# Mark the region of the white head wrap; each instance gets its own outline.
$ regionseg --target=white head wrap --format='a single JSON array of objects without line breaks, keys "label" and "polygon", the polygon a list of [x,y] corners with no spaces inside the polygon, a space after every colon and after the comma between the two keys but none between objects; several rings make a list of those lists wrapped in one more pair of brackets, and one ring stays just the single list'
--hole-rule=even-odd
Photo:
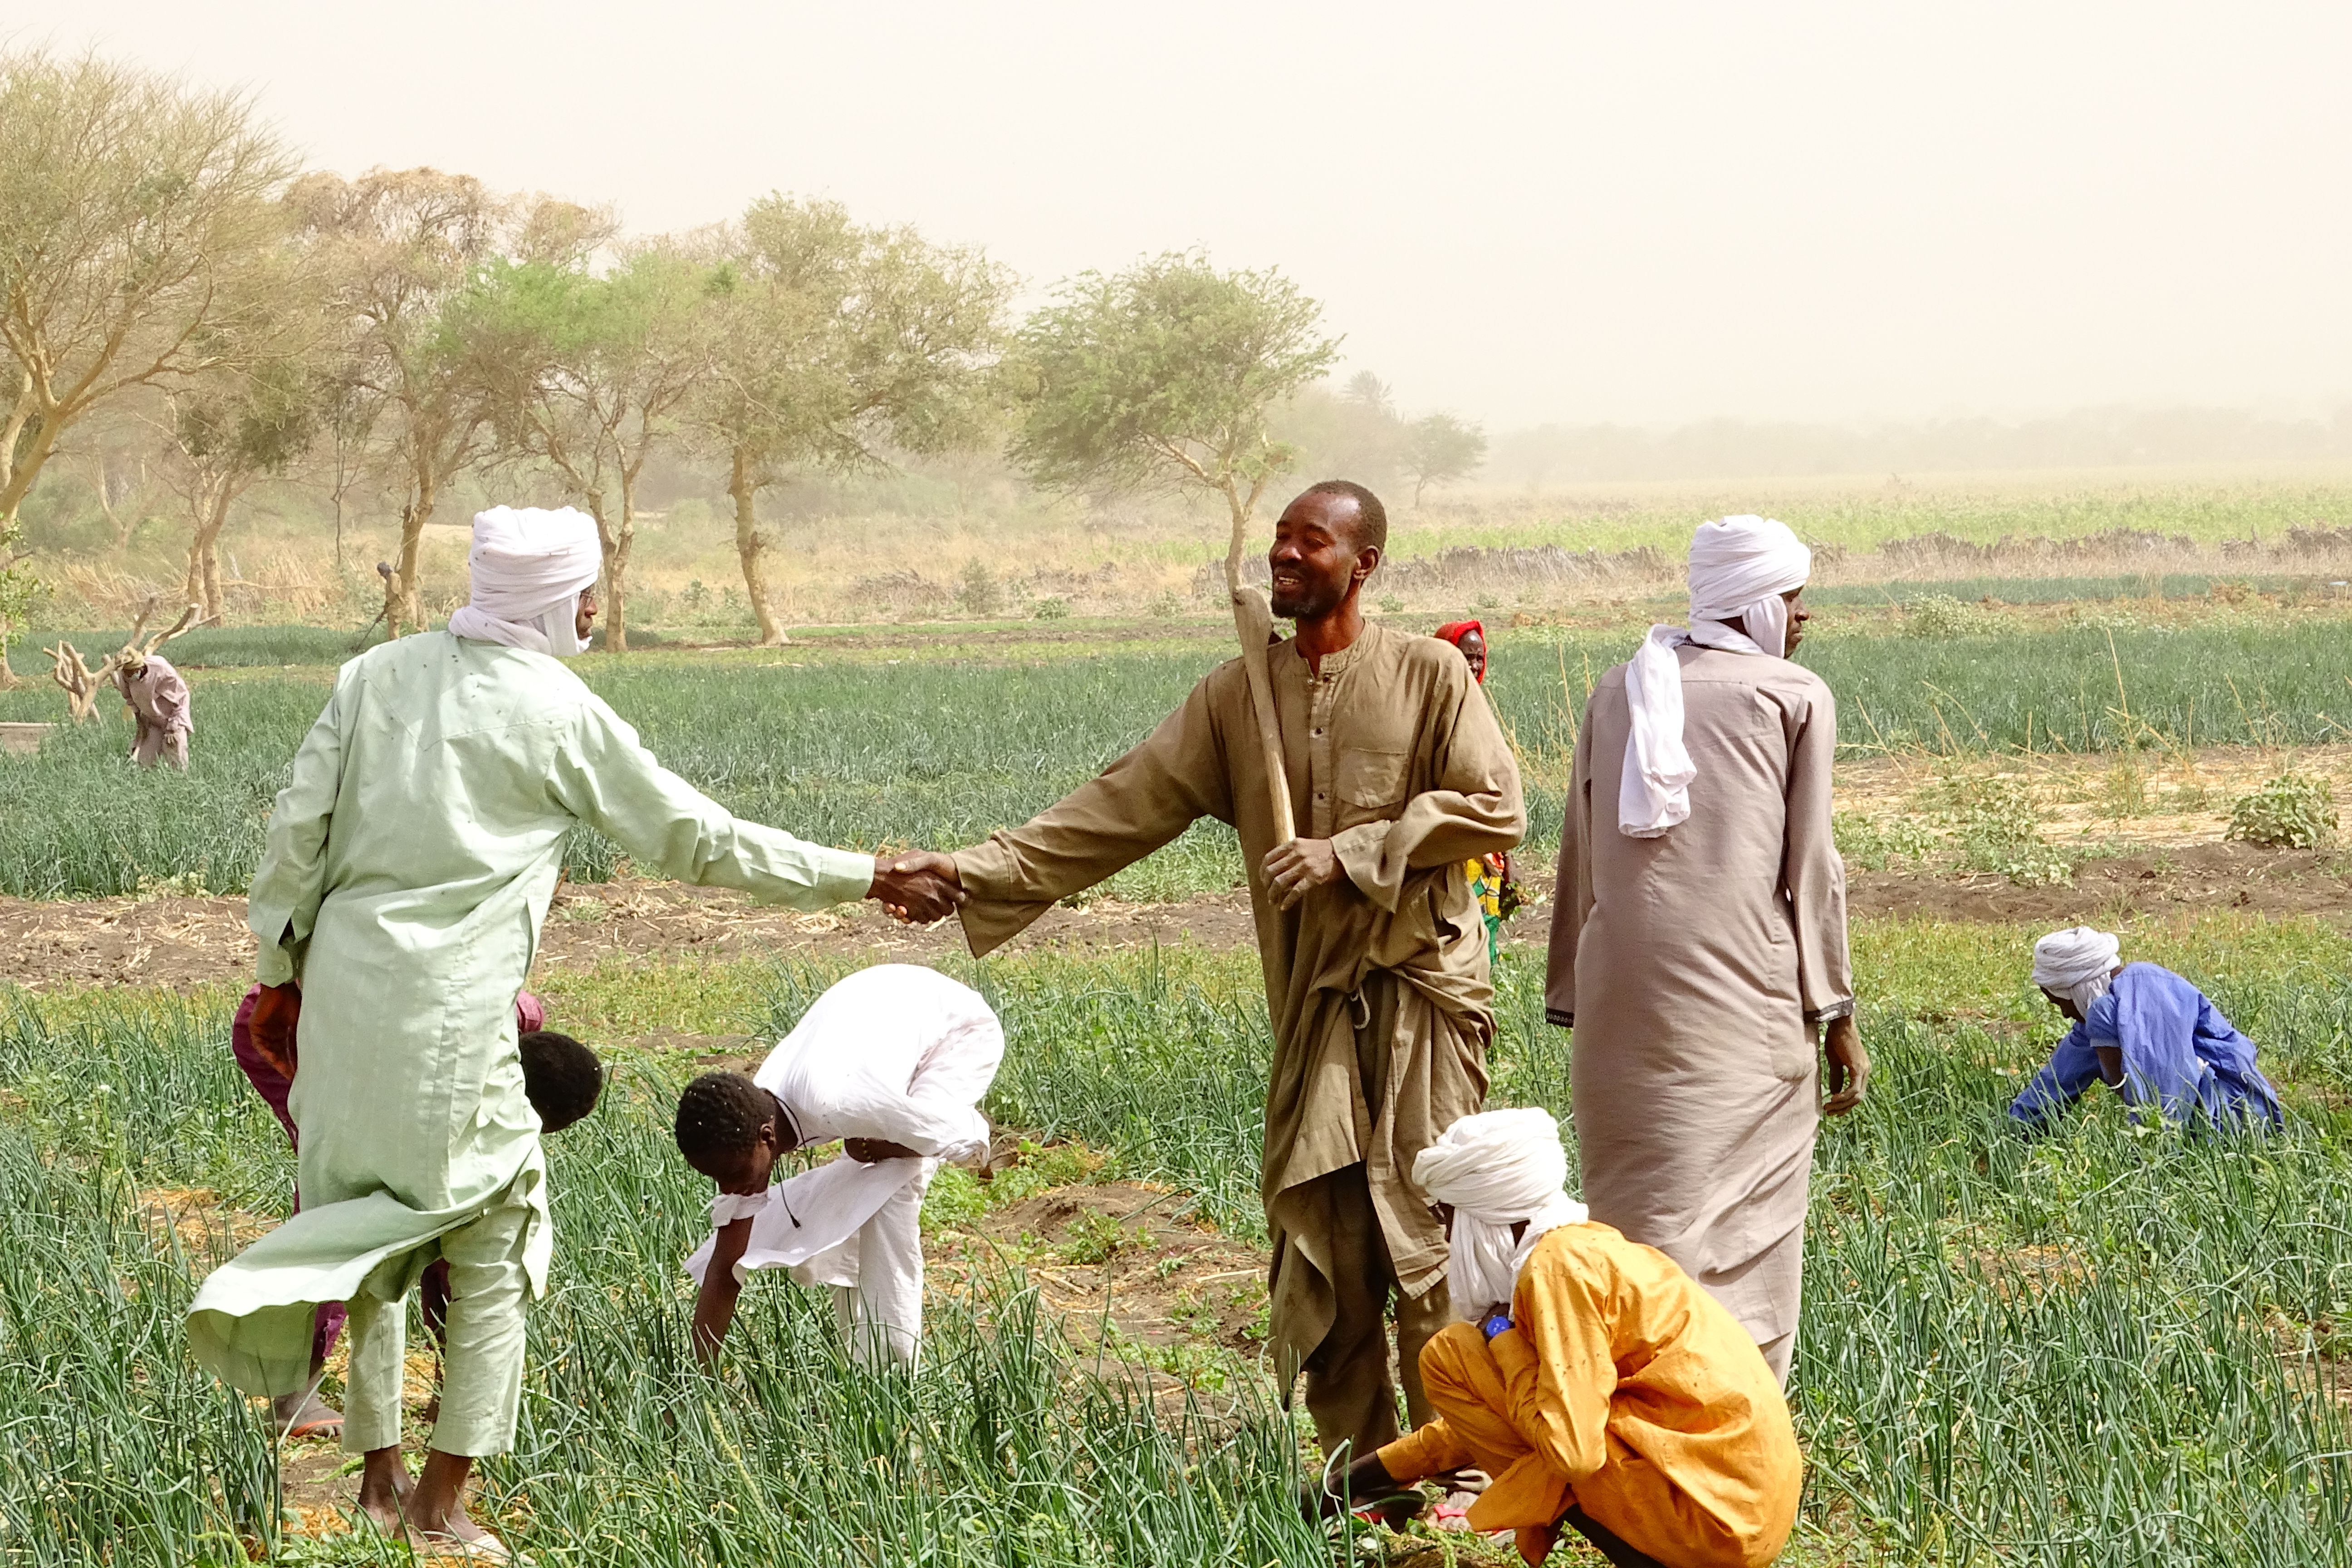
[{"label": "white head wrap", "polygon": [[[1696,531],[1689,562],[1690,626],[1654,626],[1627,667],[1625,682],[1631,719],[1619,797],[1620,831],[1633,837],[1659,837],[1689,816],[1688,787],[1697,774],[1684,743],[1684,708],[1676,648],[1688,642],[1735,653],[1786,656],[1787,605],[1780,595],[1805,584],[1811,572],[1811,550],[1782,522],[1746,514],[1703,523]],[[1734,617],[1744,622],[1747,636],[1723,623]]]},{"label": "white head wrap", "polygon": [[[1453,1205],[1447,1276],[1453,1306],[1461,1319],[1473,1320],[1490,1304],[1511,1301],[1520,1270],[1541,1236],[1555,1227],[1584,1222],[1589,1211],[1564,1193],[1567,1162],[1554,1118],[1540,1108],[1481,1112],[1457,1120],[1414,1160],[1413,1181],[1432,1201]],[[1525,1220],[1525,1232],[1515,1240],[1510,1227]]]},{"label": "white head wrap", "polygon": [[2037,985],[2068,997],[2084,1015],[2109,989],[2121,948],[2117,937],[2084,925],[2045,934],[2034,944],[2032,979]]},{"label": "white head wrap", "polygon": [[596,582],[602,563],[594,520],[572,508],[551,510],[499,506],[476,515],[473,542],[469,556],[471,602],[450,616],[449,630],[457,636],[569,658],[584,647],[575,633],[578,596]]}]

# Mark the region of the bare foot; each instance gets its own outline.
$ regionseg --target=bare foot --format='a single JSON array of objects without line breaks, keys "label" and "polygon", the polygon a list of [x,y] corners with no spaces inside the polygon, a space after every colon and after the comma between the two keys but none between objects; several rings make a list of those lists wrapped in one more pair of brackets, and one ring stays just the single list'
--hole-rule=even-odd
[{"label": "bare foot", "polygon": [[370,1451],[364,1456],[362,1479],[357,1500],[362,1510],[384,1536],[397,1538],[404,1526],[406,1507],[415,1487],[403,1460],[401,1449],[396,1446]]},{"label": "bare foot", "polygon": [[471,1542],[496,1539],[467,1514],[462,1498],[473,1462],[471,1458],[448,1454],[430,1449],[415,1494],[407,1501],[407,1521],[418,1544],[426,1546],[436,1542]]},{"label": "bare foot", "polygon": [[343,1419],[342,1415],[324,1402],[314,1388],[304,1393],[278,1397],[272,1401],[273,1417],[278,1432],[290,1439],[332,1436],[340,1434]]}]

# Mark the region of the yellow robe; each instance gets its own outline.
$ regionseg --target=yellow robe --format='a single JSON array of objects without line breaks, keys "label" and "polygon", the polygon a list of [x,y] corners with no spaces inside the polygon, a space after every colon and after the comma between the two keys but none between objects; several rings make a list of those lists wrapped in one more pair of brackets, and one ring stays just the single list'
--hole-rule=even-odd
[{"label": "yellow robe", "polygon": [[1402,1482],[1474,1464],[1494,1479],[1468,1515],[1477,1530],[1550,1526],[1574,1506],[1633,1546],[1676,1568],[1754,1568],[1777,1557],[1792,1529],[1801,1489],[1801,1458],[1780,1387],[1746,1330],[1666,1256],[1596,1222],[1554,1228],[1538,1242],[1521,1272],[1511,1307],[1515,1327],[1488,1342],[1471,1323],[1451,1324],[1423,1352],[1423,1382],[1441,1417],[1380,1450],[1384,1468]]}]

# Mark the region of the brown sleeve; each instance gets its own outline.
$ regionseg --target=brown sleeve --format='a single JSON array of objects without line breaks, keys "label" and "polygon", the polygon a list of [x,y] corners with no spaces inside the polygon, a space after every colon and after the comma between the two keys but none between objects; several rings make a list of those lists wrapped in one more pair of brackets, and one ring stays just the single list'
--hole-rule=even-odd
[{"label": "brown sleeve", "polygon": [[960,879],[971,896],[960,916],[973,954],[983,955],[1022,931],[1060,899],[1094,885],[1172,840],[1201,816],[1231,822],[1230,784],[1211,689],[1213,673],[1143,742],[1097,776],[1018,828],[1000,829],[982,844],[955,853]]},{"label": "brown sleeve", "polygon": [[1832,776],[1837,730],[1834,700],[1826,688],[1820,686],[1798,711],[1788,776],[1786,846],[1782,884],[1790,900],[1798,949],[1800,995],[1808,1021],[1842,1016],[1853,1010],[1853,985],[1847,931],[1845,879],[1842,858],[1835,848],[1832,826]]},{"label": "brown sleeve", "polygon": [[1546,1018],[1554,1025],[1568,1028],[1574,1024],[1576,956],[1581,929],[1592,905],[1589,847],[1594,828],[1591,795],[1591,711],[1594,694],[1588,694],[1584,722],[1580,726],[1569,789],[1564,799],[1560,849],[1552,900],[1545,993]]},{"label": "brown sleeve", "polygon": [[1525,836],[1526,817],[1517,763],[1480,689],[1459,659],[1442,670],[1431,700],[1439,711],[1428,743],[1435,753],[1434,787],[1412,796],[1395,819],[1359,825],[1334,835],[1332,847],[1350,879],[1375,904],[1392,912],[1398,906],[1407,873],[1510,849]]}]

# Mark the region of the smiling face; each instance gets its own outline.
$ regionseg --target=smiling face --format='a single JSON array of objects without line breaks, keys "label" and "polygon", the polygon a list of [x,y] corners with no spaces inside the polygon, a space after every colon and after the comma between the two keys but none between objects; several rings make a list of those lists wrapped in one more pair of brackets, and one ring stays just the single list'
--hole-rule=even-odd
[{"label": "smiling face", "polygon": [[1339,608],[1380,563],[1380,549],[1358,543],[1357,502],[1346,494],[1310,490],[1291,502],[1277,521],[1274,545],[1267,554],[1272,581],[1272,608],[1274,615],[1297,620],[1319,620]]}]

